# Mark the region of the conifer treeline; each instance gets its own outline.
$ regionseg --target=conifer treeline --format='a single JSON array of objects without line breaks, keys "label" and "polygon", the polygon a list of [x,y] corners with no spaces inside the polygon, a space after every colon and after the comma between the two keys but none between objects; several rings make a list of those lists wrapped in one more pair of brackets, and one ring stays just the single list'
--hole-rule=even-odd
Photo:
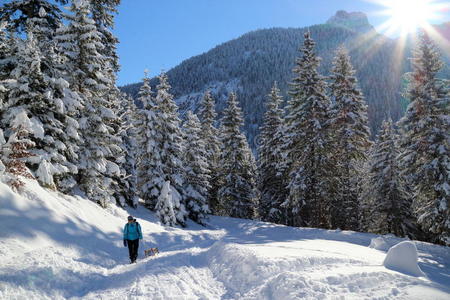
[{"label": "conifer treeline", "polygon": [[330,78],[325,79],[317,73],[320,60],[314,53],[315,43],[307,32],[301,54],[297,60],[290,91],[290,98],[283,113],[279,108],[282,102],[275,84],[268,98],[267,110],[261,130],[259,161],[260,216],[264,220],[289,225],[367,231],[378,233],[390,233],[450,245],[450,218],[449,214],[450,186],[450,156],[449,82],[435,77],[442,65],[438,54],[426,33],[421,33],[417,48],[412,59],[413,67],[406,96],[411,101],[406,114],[396,127],[388,118],[374,143],[369,140],[370,133],[367,122],[367,108],[347,52],[342,48],[337,50]]},{"label": "conifer treeline", "polygon": [[315,42],[307,32],[296,64],[286,107],[275,83],[268,97],[267,108],[260,136],[257,163],[242,132],[243,116],[235,93],[231,92],[221,120],[216,119],[214,100],[210,92],[205,93],[198,117],[191,112],[181,123],[166,73],[161,73],[156,91],[152,91],[147,76],[139,92],[140,108],[136,107],[133,100],[120,93],[115,85],[118,60],[115,50],[117,39],[110,33],[118,0],[72,0],[68,11],[62,12],[59,5],[68,1],[18,0],[5,3],[0,9],[2,20],[0,36],[1,173],[16,190],[22,186],[21,176],[36,178],[43,186],[72,194],[79,189],[90,199],[105,207],[111,204],[137,206],[139,198],[168,225],[185,225],[188,218],[202,224],[206,224],[208,214],[257,219],[288,225],[368,231],[420,238],[443,244],[450,244],[449,187],[449,82],[435,78],[441,62],[426,34],[422,35],[413,59],[413,69],[407,94],[411,102],[405,117],[398,124],[399,130],[387,119],[375,143],[369,140],[370,133],[367,124],[367,108],[345,48],[337,49],[330,78],[325,78],[318,73],[320,58],[315,55]]},{"label": "conifer treeline", "polygon": [[[0,8],[1,23],[0,38],[0,91],[1,107],[0,124],[7,140],[14,139],[14,123],[21,123],[31,141],[26,143],[30,156],[22,158],[34,176],[43,186],[69,193],[80,188],[89,198],[105,207],[110,203],[115,203],[135,205],[137,200],[131,197],[133,184],[127,173],[125,160],[126,148],[121,133],[127,129],[126,118],[120,115],[125,98],[120,93],[115,84],[119,61],[115,52],[117,40],[112,34],[113,14],[120,1],[114,0],[66,1],[25,0],[5,2]],[[71,4],[63,12],[61,5]],[[6,156],[2,150],[2,160]],[[19,121],[17,116],[23,116]]]}]

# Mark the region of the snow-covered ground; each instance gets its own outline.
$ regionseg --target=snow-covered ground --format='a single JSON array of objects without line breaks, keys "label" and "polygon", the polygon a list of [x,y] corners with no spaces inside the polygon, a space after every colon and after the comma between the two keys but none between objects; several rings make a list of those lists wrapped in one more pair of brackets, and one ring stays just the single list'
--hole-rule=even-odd
[{"label": "snow-covered ground", "polygon": [[[368,247],[375,235],[343,231],[331,231],[303,228],[293,228],[266,223],[229,218],[212,217],[208,229],[189,222],[187,229],[161,227],[154,215],[143,208],[124,210],[117,208],[104,210],[88,200],[67,196],[42,189],[35,182],[29,182],[22,196],[15,194],[4,184],[0,184],[0,299],[247,299],[450,299],[450,248],[416,242],[419,256],[419,266],[426,276],[418,277],[385,268],[383,264],[388,248],[403,240],[392,237],[384,237],[376,243],[382,251]],[[140,259],[137,264],[129,265],[127,249],[123,247],[121,231],[128,214],[133,214],[141,224],[144,234],[144,242],[140,248]],[[143,249],[157,246],[162,252],[155,257],[142,259]]]}]

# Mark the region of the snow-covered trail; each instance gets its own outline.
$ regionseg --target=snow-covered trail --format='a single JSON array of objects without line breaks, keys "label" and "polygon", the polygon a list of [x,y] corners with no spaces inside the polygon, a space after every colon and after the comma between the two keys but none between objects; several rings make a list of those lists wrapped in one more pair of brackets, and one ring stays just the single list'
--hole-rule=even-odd
[{"label": "snow-covered trail", "polygon": [[[386,253],[367,247],[375,235],[359,233],[288,227],[259,222],[229,218],[212,217],[208,229],[190,222],[187,229],[163,227],[159,225],[154,215],[143,208],[126,211],[119,209],[102,210],[90,201],[47,191],[30,182],[24,198],[11,193],[8,187],[0,183],[0,299],[256,299],[450,299],[450,248],[416,242],[419,252],[419,265],[428,277],[414,277],[387,269],[381,265]],[[129,266],[127,249],[122,246],[121,230],[129,213],[135,216],[143,227],[144,241],[140,247],[140,261]],[[162,253],[154,257],[142,259],[143,248],[158,247]],[[385,236],[385,240],[390,246],[398,243],[400,239]]]}]

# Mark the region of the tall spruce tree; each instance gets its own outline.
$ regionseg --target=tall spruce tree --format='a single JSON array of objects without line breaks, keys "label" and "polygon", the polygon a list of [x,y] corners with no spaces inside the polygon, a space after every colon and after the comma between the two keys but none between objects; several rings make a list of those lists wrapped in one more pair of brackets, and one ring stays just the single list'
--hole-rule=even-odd
[{"label": "tall spruce tree", "polygon": [[416,230],[414,223],[414,219],[412,213],[412,198],[406,186],[406,182],[400,173],[398,158],[399,153],[398,138],[391,120],[384,122],[381,130],[378,136],[371,162],[371,166],[369,176],[369,189],[364,196],[370,198],[370,205],[367,223],[370,231],[383,234],[392,233],[398,236],[405,236],[414,237]]},{"label": "tall spruce tree", "polygon": [[337,178],[335,193],[332,204],[331,215],[331,227],[336,228],[357,230],[359,225],[358,216],[358,210],[359,206],[358,199],[358,184],[361,180],[361,175],[358,171],[358,167],[362,161],[367,160],[366,153],[371,143],[369,139],[370,131],[368,126],[367,107],[363,95],[357,85],[357,80],[355,76],[355,71],[351,65],[350,58],[345,48],[342,47],[337,50],[333,63],[330,88],[333,105],[331,111],[330,130],[332,130],[333,139],[333,159],[335,166],[333,169]]},{"label": "tall spruce tree", "polygon": [[54,41],[55,31],[54,25],[61,24],[61,20],[57,20],[56,24],[51,24],[51,18],[46,18],[49,14],[46,9],[57,9],[51,5],[47,5],[40,7],[37,15],[26,18],[26,34],[32,34],[38,48],[42,56],[40,63],[42,72],[49,77],[59,77],[59,71],[57,67],[58,59]]},{"label": "tall spruce tree", "polygon": [[126,161],[125,159],[127,150],[123,140],[123,133],[126,129],[125,121],[122,118],[122,103],[127,102],[124,96],[115,85],[114,81],[110,81],[107,92],[105,95],[105,100],[108,105],[106,106],[112,113],[111,117],[105,119],[105,125],[111,128],[112,130],[110,134],[109,144],[110,154],[105,158],[109,161],[113,163],[113,165],[117,166],[117,170],[104,174],[111,180],[111,192],[117,203],[123,203],[123,201],[133,202],[131,200],[134,196],[129,188],[130,187],[127,178],[131,175],[127,173]]},{"label": "tall spruce tree", "polygon": [[29,116],[35,128],[39,128],[30,136],[35,146],[30,150],[35,156],[34,160],[30,162],[39,182],[45,186],[55,188],[55,176],[65,177],[67,173],[76,174],[76,167],[67,159],[68,145],[70,130],[66,130],[69,121],[65,114],[64,101],[65,96],[64,89],[68,85],[62,78],[54,77],[57,73],[49,72],[45,75],[42,71],[43,62],[42,55],[33,34],[29,31],[26,41],[19,41],[16,67],[12,73],[12,77],[16,80],[10,86],[10,90],[7,109],[3,115],[3,122],[7,127],[14,118],[17,109],[24,109]]},{"label": "tall spruce tree", "polygon": [[283,132],[284,129],[283,118],[284,111],[280,108],[283,100],[281,96],[276,81],[268,97],[266,106],[267,108],[261,129],[258,152],[258,185],[260,193],[260,202],[259,213],[262,220],[278,223],[286,223],[286,215],[285,210],[281,205],[286,199],[288,195],[288,191],[284,185],[283,170],[283,166],[282,147],[284,139]]},{"label": "tall spruce tree", "polygon": [[62,12],[57,4],[67,4],[69,0],[13,0],[0,6],[0,20],[8,22],[8,31],[20,34],[26,33],[29,20],[35,18],[45,18],[43,21],[49,25],[50,32],[52,32],[62,23]]},{"label": "tall spruce tree", "polygon": [[143,84],[139,92],[139,96],[138,100],[142,103],[142,108],[138,110],[134,126],[137,146],[136,151],[136,168],[138,193],[145,202],[145,204],[149,209],[154,210],[161,190],[165,181],[163,170],[163,164],[161,154],[162,150],[161,145],[161,133],[159,133],[160,113],[159,109],[150,86],[150,80],[146,75],[143,80]]},{"label": "tall spruce tree", "polygon": [[206,157],[210,174],[209,184],[210,188],[208,192],[208,203],[212,214],[218,214],[222,209],[218,200],[218,194],[217,194],[221,184],[219,175],[220,171],[219,161],[220,159],[221,145],[219,137],[219,131],[215,126],[216,119],[217,115],[215,111],[215,102],[209,90],[205,92],[199,112],[199,114],[202,124],[201,137],[205,144]]},{"label": "tall spruce tree", "polygon": [[75,52],[71,53],[73,72],[72,89],[82,97],[84,108],[81,112],[80,127],[83,131],[83,143],[80,150],[79,181],[80,186],[90,199],[97,202],[104,207],[111,202],[115,202],[114,194],[115,190],[111,189],[111,176],[120,176],[120,169],[116,163],[108,159],[116,150],[118,137],[114,135],[114,130],[110,125],[112,120],[117,118],[108,101],[106,95],[111,85],[110,79],[104,72],[107,67],[107,60],[98,52],[102,48],[101,37],[96,28],[94,21],[89,17],[90,13],[88,3],[84,1],[78,1],[70,7],[71,14],[68,29],[77,43],[72,48]]},{"label": "tall spruce tree", "polygon": [[66,13],[65,18],[70,22],[67,24],[60,24],[58,28],[56,29],[54,38],[55,50],[58,60],[54,63],[57,63],[60,72],[68,83],[71,89],[78,91],[80,86],[79,73],[80,73],[78,63],[79,48],[77,40],[78,30],[75,24],[76,20],[74,14]]},{"label": "tall spruce tree", "polygon": [[[185,207],[183,191],[184,178],[183,153],[183,133],[180,127],[180,120],[178,116],[178,108],[173,99],[173,95],[169,93],[170,87],[167,75],[163,72],[159,77],[159,84],[157,87],[157,93],[156,98],[158,123],[157,127],[152,129],[155,131],[155,142],[158,146],[160,152],[152,154],[158,156],[158,162],[161,174],[164,180],[170,182],[172,195],[180,194],[181,198],[181,202],[179,206],[175,207],[177,220],[178,224],[185,226],[185,223],[187,215]],[[161,192],[162,185],[158,185],[154,187]]]},{"label": "tall spruce tree", "polygon": [[[57,149],[52,150],[52,146],[44,146],[37,143],[37,148],[50,148],[47,150],[58,154],[58,158],[55,157],[48,161],[44,158],[41,169],[38,173],[44,174],[53,169],[53,177],[48,176],[49,182],[45,182],[44,185],[49,186],[55,184],[58,189],[65,192],[69,192],[76,185],[75,176],[78,172],[77,162],[78,158],[77,152],[81,141],[79,130],[79,126],[76,115],[81,108],[81,98],[71,90],[68,82],[65,78],[66,69],[62,64],[63,58],[57,50],[55,40],[55,31],[54,26],[61,24],[60,20],[53,25],[48,17],[49,13],[47,10],[56,9],[51,5],[40,6],[39,15],[31,17],[27,21],[27,30],[28,34],[32,34],[41,55],[40,66],[41,71],[48,86],[49,92],[56,104],[48,106],[48,113],[58,120],[59,124],[54,121],[52,117],[46,118],[40,118],[47,135],[51,136],[49,140],[54,139]],[[63,169],[59,166],[55,165],[55,161],[63,165]]]},{"label": "tall spruce tree", "polygon": [[210,182],[210,172],[208,168],[208,164],[206,152],[206,145],[201,136],[201,132],[202,130],[200,122],[196,115],[189,111],[183,127],[184,131],[184,164],[185,168],[184,195],[186,206],[189,213],[189,218],[200,224],[204,224],[210,211],[208,205],[208,192],[210,189],[209,180]]},{"label": "tall spruce tree", "polygon": [[401,146],[402,152],[400,156],[402,163],[403,174],[409,178],[414,187],[413,205],[418,218],[418,224],[428,233],[430,241],[450,245],[450,208],[449,204],[450,196],[450,123],[449,86],[447,82],[436,77],[437,72],[441,69],[443,64],[432,42],[426,33],[422,33],[419,38],[418,45],[413,54],[412,63],[413,70],[410,76],[410,81],[407,92],[407,96],[410,102],[405,115],[399,122],[402,132]]},{"label": "tall spruce tree", "polygon": [[[4,81],[9,78],[10,74],[10,68],[8,68],[8,65],[12,58],[11,48],[11,39],[8,38],[6,29],[7,23],[5,22],[0,21],[0,82]],[[1,90],[0,93],[2,93]]]},{"label": "tall spruce tree", "polygon": [[[69,172],[55,175],[55,182],[59,190],[67,193],[71,193],[73,188],[77,183],[77,179],[79,170],[80,151],[80,147],[83,142],[79,121],[84,102],[84,98],[79,88],[80,87],[77,74],[79,71],[78,66],[78,58],[79,50],[76,35],[76,27],[71,25],[72,22],[67,25],[61,24],[54,33],[53,41],[47,50],[48,56],[44,63],[49,67],[46,67],[46,73],[58,79],[52,81],[53,90],[56,96],[61,99],[63,115],[62,120],[66,134],[64,142],[66,146],[62,151],[68,163],[68,168]],[[73,15],[67,15],[70,20]],[[68,34],[70,28],[72,34]]]},{"label": "tall spruce tree", "polygon": [[120,0],[90,0],[89,3],[92,14],[92,18],[99,34],[102,47],[98,49],[99,53],[104,58],[104,65],[103,70],[104,76],[108,77],[110,82],[106,96],[106,100],[109,104],[108,108],[115,112],[116,118],[110,119],[107,125],[113,128],[113,134],[114,138],[111,142],[112,155],[107,158],[118,166],[119,171],[111,174],[110,177],[115,198],[119,202],[126,201],[132,204],[134,196],[129,180],[131,174],[128,174],[129,167],[126,162],[127,150],[123,141],[125,137],[121,134],[125,131],[123,120],[119,117],[122,113],[122,103],[127,101],[126,100],[115,84],[116,80],[116,74],[119,70],[119,65],[117,51],[118,40],[111,31],[114,25],[114,16],[117,12],[117,7],[120,3]]},{"label": "tall spruce tree", "polygon": [[219,189],[219,200],[224,209],[224,214],[231,217],[252,219],[256,216],[257,210],[256,170],[255,161],[245,136],[241,133],[240,129],[243,124],[242,113],[237,101],[235,93],[231,93],[228,100],[228,106],[225,108],[221,122],[222,129],[221,136],[223,147],[221,154],[220,164],[221,168],[221,175],[224,180],[223,186]]},{"label": "tall spruce tree", "polygon": [[124,161],[120,161],[121,165],[124,169],[121,180],[123,194],[119,195],[123,198],[120,202],[123,207],[126,204],[132,207],[136,208],[138,204],[138,190],[137,185],[136,162],[136,157],[137,143],[134,125],[135,120],[138,116],[136,106],[133,99],[129,96],[123,95],[123,100],[121,104],[121,110],[119,116],[121,121],[120,126],[119,133],[122,139],[122,143],[121,147],[124,154],[122,157]]},{"label": "tall spruce tree", "polygon": [[314,52],[315,44],[308,31],[304,37],[304,44],[301,50],[302,56],[296,60],[296,65],[293,71],[295,76],[291,84],[290,94],[291,98],[288,103],[287,109],[285,142],[283,146],[287,163],[287,170],[290,180],[289,185],[290,195],[283,205],[289,208],[293,218],[290,223],[295,226],[305,226],[328,228],[330,224],[330,200],[331,190],[334,186],[330,173],[333,168],[329,154],[331,143],[331,137],[327,123],[330,117],[330,100],[326,94],[326,84],[322,76],[318,72],[320,60]]},{"label": "tall spruce tree", "polygon": [[121,0],[90,0],[90,6],[92,13],[92,18],[94,21],[98,31],[101,35],[101,41],[104,46],[99,52],[107,59],[109,65],[108,74],[113,82],[115,82],[115,73],[119,71],[119,59],[117,53],[117,45],[119,42],[116,36],[112,32],[114,25],[114,17],[117,12],[117,8],[120,4]]}]

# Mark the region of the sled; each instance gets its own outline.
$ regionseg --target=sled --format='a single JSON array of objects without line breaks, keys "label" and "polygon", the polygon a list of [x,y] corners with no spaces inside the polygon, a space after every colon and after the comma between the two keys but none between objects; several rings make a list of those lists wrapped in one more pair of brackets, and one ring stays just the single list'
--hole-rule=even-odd
[{"label": "sled", "polygon": [[146,250],[144,250],[144,257],[146,258],[152,256],[156,256],[154,255],[159,254],[159,252],[158,248],[150,248]]}]

